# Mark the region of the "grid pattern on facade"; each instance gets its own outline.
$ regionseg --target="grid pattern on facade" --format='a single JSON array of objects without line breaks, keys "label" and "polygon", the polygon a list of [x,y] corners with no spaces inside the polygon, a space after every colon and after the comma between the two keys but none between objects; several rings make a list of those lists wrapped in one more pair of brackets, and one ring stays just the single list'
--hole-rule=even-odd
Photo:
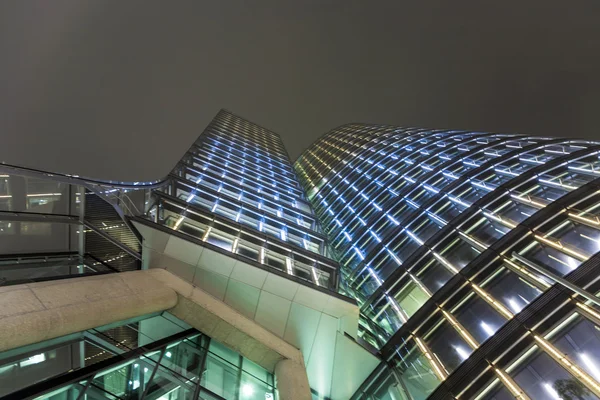
[{"label": "grid pattern on facade", "polygon": [[148,215],[163,226],[179,231],[223,250],[237,254],[268,268],[277,270],[325,288],[332,289],[337,288],[337,265],[329,256],[327,243],[286,153],[281,139],[277,134],[225,111],[221,111],[195,142],[170,174],[168,184],[163,186],[155,196],[155,204],[150,209]]},{"label": "grid pattern on facade", "polygon": [[[331,131],[310,147],[296,162],[295,167],[341,267],[341,290],[359,301],[362,316],[360,330],[363,338],[380,349],[387,362],[371,378],[357,398],[425,398],[508,323],[552,288],[555,282],[549,275],[568,276],[600,250],[598,143],[500,134],[350,124]],[[551,398],[561,391],[553,377],[529,379],[513,378],[512,369],[498,369],[493,379],[496,389],[521,398],[538,398],[542,392]],[[581,350],[581,356],[558,360],[559,367],[579,366],[581,374],[563,371],[567,378],[598,396],[595,364],[600,366],[600,353]],[[556,359],[551,341],[545,339],[546,331],[538,331],[537,351]],[[569,318],[590,325],[599,322],[589,318],[596,306],[587,304],[592,312],[575,317],[568,313],[562,314],[561,325]],[[505,398],[498,394],[479,398]]]}]

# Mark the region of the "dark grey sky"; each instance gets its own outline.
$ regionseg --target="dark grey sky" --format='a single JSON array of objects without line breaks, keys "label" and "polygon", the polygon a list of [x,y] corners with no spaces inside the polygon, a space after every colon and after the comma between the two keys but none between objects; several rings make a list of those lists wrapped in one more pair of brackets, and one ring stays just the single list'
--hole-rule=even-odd
[{"label": "dark grey sky", "polygon": [[600,139],[600,1],[594,0],[445,1],[341,1],[313,0],[246,1],[30,0],[5,0],[0,2],[0,161],[106,179],[137,180],[155,179],[165,175],[221,107],[281,133],[292,159],[324,132],[346,122],[372,122],[410,126],[505,131]]}]

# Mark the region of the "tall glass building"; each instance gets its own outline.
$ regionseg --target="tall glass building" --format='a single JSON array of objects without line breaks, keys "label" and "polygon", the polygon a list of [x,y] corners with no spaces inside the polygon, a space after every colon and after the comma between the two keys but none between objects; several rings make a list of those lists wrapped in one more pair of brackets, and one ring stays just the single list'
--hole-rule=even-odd
[{"label": "tall glass building", "polygon": [[0,399],[94,399],[229,399],[248,400],[349,398],[379,362],[377,354],[362,347],[357,338],[359,311],[355,300],[338,292],[339,265],[332,257],[327,240],[300,183],[279,135],[226,111],[220,111],[167,176],[157,182],[108,182],[0,164],[0,364]]},{"label": "tall glass building", "polygon": [[600,149],[600,143],[519,135],[349,124],[330,131],[308,148],[293,165],[278,134],[226,111],[221,110],[168,175],[155,182],[109,182],[0,164],[0,399],[192,399],[285,400],[332,399],[407,400],[436,399],[600,399]]},{"label": "tall glass building", "polygon": [[319,286],[333,290],[337,288],[337,265],[329,256],[325,238],[293,169],[280,137],[268,130],[225,111],[221,111],[180,161],[170,175],[168,184],[155,191],[156,203],[149,212],[156,222],[257,262]]},{"label": "tall glass building", "polygon": [[295,165],[340,266],[340,291],[358,300],[361,309],[360,336],[381,351],[382,362],[353,396],[357,399],[589,399],[600,398],[600,300],[595,296],[600,290],[600,217],[599,144],[583,141],[516,135],[350,124],[327,133],[302,154]]}]

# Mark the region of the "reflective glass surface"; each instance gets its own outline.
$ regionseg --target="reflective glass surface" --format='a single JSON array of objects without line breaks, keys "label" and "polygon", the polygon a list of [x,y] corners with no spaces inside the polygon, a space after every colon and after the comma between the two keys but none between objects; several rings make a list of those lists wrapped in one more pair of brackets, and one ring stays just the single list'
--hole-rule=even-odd
[{"label": "reflective glass surface", "polygon": [[[166,313],[119,325],[103,327],[48,342],[0,354],[0,395],[19,394],[18,390],[36,383],[43,383],[38,390],[46,392],[35,397],[41,399],[67,399],[80,396],[93,399],[122,399],[126,398],[175,400],[200,399],[210,400],[227,399],[247,399],[252,400],[275,399],[274,378],[269,372],[230,349],[190,328],[183,322]],[[54,384],[61,375],[72,373],[79,369],[82,377],[81,382],[65,385]]]},{"label": "reflective glass surface", "polygon": [[[420,338],[422,344],[411,349],[420,353],[432,363],[438,383],[460,367],[469,356],[498,333],[511,319],[537,300],[554,284],[550,274],[569,276],[600,250],[599,186],[598,151],[595,143],[527,136],[358,124],[348,124],[332,130],[307,149],[295,163],[295,168],[340,264],[343,292],[356,298],[361,308],[360,336],[384,351],[388,365],[396,362],[408,345],[400,340],[412,333]],[[514,394],[497,374],[498,387],[488,394],[500,399]],[[373,387],[356,398],[368,398],[387,391]],[[399,370],[392,384],[399,385],[407,371]]]}]

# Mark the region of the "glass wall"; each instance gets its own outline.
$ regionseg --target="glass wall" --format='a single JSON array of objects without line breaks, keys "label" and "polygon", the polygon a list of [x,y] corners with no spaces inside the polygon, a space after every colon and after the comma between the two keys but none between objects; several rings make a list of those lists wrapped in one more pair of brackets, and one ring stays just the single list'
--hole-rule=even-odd
[{"label": "glass wall", "polygon": [[[383,352],[387,373],[371,377],[361,395],[365,398],[425,398],[515,317],[549,290],[555,282],[550,276],[570,277],[599,251],[600,162],[597,143],[539,137],[357,124],[349,124],[329,132],[307,149],[297,161],[295,168],[341,267],[341,291],[357,299],[361,307],[360,336]],[[416,381],[412,369],[403,364],[411,353],[428,361],[431,380],[419,391],[410,385]],[[504,386],[495,396],[503,398],[506,381],[518,386],[516,375],[495,375]],[[390,385],[401,389],[397,395],[389,395]],[[540,393],[533,393],[529,398],[545,398]]]},{"label": "glass wall", "polygon": [[83,180],[69,180],[64,176],[55,180],[50,173],[35,173],[15,168],[10,169],[24,174],[8,173],[0,175],[0,285],[16,284],[68,277],[75,275],[105,273],[134,270],[140,268],[140,241],[106,197],[85,189]]},{"label": "glass wall", "polygon": [[[226,347],[193,329],[169,314],[165,313],[99,328],[0,354],[0,396],[11,394],[15,396],[26,395],[41,399],[111,399],[128,398],[151,399],[220,399],[259,400],[276,398],[273,376],[261,367]],[[65,377],[73,376],[68,384],[62,383]]]},{"label": "glass wall", "polygon": [[292,247],[282,241],[236,223],[199,209],[191,209],[179,200],[165,195],[158,195],[155,204],[150,210],[149,217],[161,225],[182,233],[202,243],[217,250],[238,255],[244,261],[251,264],[257,264],[300,279],[312,284],[329,289],[335,289],[337,282],[337,263],[328,258],[312,253],[304,251],[298,247]]},{"label": "glass wall", "polygon": [[223,252],[232,253],[249,263],[264,267],[298,278],[302,282],[336,291],[338,286],[338,264],[332,260],[328,244],[291,164],[280,137],[267,129],[222,110],[199,137],[169,175],[168,183],[155,191],[145,214],[146,219],[184,234],[188,237]]},{"label": "glass wall", "polygon": [[312,210],[307,201],[290,162],[280,137],[275,133],[225,111],[221,111],[213,120],[171,173],[170,184],[161,189],[170,195],[184,201],[192,207],[197,207],[244,225],[293,245],[321,255],[326,255],[324,239]]}]

